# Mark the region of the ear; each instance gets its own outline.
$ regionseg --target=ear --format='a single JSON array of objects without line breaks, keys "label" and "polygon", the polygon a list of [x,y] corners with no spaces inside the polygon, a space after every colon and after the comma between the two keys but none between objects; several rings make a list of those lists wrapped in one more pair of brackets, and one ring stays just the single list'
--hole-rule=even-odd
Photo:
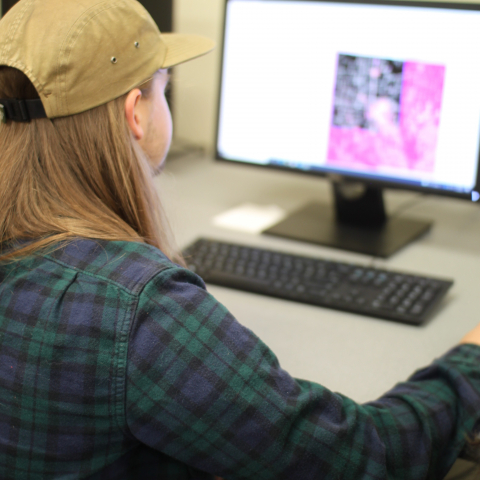
[{"label": "ear", "polygon": [[141,140],[144,136],[144,131],[142,127],[142,115],[141,111],[138,107],[142,94],[140,90],[137,88],[129,92],[126,99],[125,104],[125,113],[127,122],[133,135],[136,140]]}]

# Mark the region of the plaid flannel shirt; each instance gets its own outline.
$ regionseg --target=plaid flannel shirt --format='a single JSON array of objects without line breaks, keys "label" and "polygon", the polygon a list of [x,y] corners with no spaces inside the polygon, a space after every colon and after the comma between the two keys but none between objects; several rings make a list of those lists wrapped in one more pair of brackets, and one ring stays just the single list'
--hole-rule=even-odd
[{"label": "plaid flannel shirt", "polygon": [[138,243],[77,240],[49,254],[32,256],[0,267],[0,479],[34,479],[211,479],[215,473],[228,479],[282,480],[335,479],[441,479],[457,456],[480,415],[480,347],[462,345],[372,403],[360,405],[317,384],[293,378],[281,369],[273,353],[249,330],[241,326],[223,306],[207,293],[200,277],[173,264],[155,248]]}]

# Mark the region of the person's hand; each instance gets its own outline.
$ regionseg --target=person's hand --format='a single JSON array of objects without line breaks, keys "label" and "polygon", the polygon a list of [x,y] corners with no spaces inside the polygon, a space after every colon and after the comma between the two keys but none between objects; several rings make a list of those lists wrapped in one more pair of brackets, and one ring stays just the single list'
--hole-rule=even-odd
[{"label": "person's hand", "polygon": [[460,343],[463,344],[475,344],[480,346],[480,324],[464,336]]}]

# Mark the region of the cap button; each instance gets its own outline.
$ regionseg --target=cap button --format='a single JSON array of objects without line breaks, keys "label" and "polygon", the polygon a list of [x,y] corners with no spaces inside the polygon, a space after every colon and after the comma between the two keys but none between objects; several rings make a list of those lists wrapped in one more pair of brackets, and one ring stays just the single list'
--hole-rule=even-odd
[{"label": "cap button", "polygon": [[135,42],[134,45],[137,49],[138,49],[140,45],[139,46],[139,42]]},{"label": "cap button", "polygon": [[117,58],[116,57],[112,57],[111,59],[111,63],[114,64],[118,63],[117,62]]}]

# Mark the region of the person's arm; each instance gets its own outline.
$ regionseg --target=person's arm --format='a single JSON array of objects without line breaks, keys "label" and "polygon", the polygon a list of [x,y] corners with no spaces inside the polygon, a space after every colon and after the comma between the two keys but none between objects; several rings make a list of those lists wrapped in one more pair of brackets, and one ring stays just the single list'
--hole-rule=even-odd
[{"label": "person's arm", "polygon": [[202,282],[193,274],[178,267],[161,273],[147,285],[140,297],[135,321],[130,337],[126,400],[127,423],[132,434],[140,441],[194,468],[232,480],[239,479],[271,480],[320,479],[409,479],[442,478],[455,460],[480,414],[480,347],[471,345],[460,346],[373,403],[360,405],[315,383],[295,379],[281,369],[275,356],[253,333],[239,324],[228,311],[204,290]]}]

